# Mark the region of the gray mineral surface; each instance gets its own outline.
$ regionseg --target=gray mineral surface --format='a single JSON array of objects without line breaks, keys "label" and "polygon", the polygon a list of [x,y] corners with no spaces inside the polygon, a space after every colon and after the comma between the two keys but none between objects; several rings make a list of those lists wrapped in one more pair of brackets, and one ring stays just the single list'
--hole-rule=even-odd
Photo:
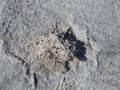
[{"label": "gray mineral surface", "polygon": [[120,90],[120,0],[0,0],[0,90]]}]

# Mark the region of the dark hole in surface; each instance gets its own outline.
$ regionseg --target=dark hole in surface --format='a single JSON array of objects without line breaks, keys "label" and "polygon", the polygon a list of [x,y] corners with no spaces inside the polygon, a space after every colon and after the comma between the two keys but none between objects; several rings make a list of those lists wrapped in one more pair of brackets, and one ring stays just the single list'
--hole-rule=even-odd
[{"label": "dark hole in surface", "polygon": [[79,59],[85,61],[88,59],[85,57],[86,52],[86,48],[84,46],[84,42],[82,42],[78,40],[78,42],[77,40],[75,47],[76,45],[76,51],[75,49],[74,56],[75,56]]},{"label": "dark hole in surface", "polygon": [[57,57],[55,57],[55,60],[57,60]]},{"label": "dark hole in surface", "polygon": [[30,1],[26,0],[26,4],[27,3]]},{"label": "dark hole in surface", "polygon": [[72,28],[70,26],[69,28],[65,34],[64,33],[64,38],[62,39],[67,40],[70,42],[68,43],[73,43],[71,42],[76,41],[76,37],[74,35],[72,31]]},{"label": "dark hole in surface", "polygon": [[[60,42],[64,45],[66,50],[70,51],[68,54],[69,58],[68,61],[65,62],[65,67],[68,72],[70,69],[71,69],[69,65],[69,61],[73,60],[73,57],[75,57],[79,59],[81,61],[86,61],[87,59],[85,55],[86,54],[86,50],[85,46],[84,48],[85,44],[84,42],[77,39],[73,31],[72,27],[69,27],[66,33],[65,33],[61,31],[62,32],[57,31],[57,36]],[[56,57],[55,59],[57,59]]]},{"label": "dark hole in surface", "polygon": [[27,68],[26,71],[26,75],[29,75],[30,77],[30,70],[31,72],[30,68]]},{"label": "dark hole in surface", "polygon": [[35,90],[37,88],[38,80],[36,73],[33,73],[34,82]]},{"label": "dark hole in surface", "polygon": [[40,44],[38,43],[40,42],[36,42],[36,45]]},{"label": "dark hole in surface", "polygon": [[[84,42],[81,41],[77,39],[72,31],[72,30],[71,26],[64,35],[63,40],[65,41],[66,39],[69,43],[70,44],[71,44],[69,48],[71,51],[72,53],[73,51],[74,56],[78,58],[79,60],[86,61],[87,59],[85,56],[86,52],[86,48],[83,46],[85,45]],[[73,48],[74,46],[75,50],[73,50],[72,46]]]},{"label": "dark hole in surface", "polygon": [[68,72],[70,69],[69,62],[69,60],[65,62],[65,67]]}]

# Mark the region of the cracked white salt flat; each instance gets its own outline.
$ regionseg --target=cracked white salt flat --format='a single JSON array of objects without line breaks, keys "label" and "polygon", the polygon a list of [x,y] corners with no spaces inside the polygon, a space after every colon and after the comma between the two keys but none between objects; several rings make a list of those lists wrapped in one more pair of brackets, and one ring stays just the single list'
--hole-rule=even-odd
[{"label": "cracked white salt flat", "polygon": [[[0,90],[120,90],[120,36],[120,32],[119,28],[120,24],[120,0],[0,0]],[[58,33],[52,33],[53,31]],[[47,33],[47,36],[43,35]],[[25,46],[28,45],[28,47]]]}]

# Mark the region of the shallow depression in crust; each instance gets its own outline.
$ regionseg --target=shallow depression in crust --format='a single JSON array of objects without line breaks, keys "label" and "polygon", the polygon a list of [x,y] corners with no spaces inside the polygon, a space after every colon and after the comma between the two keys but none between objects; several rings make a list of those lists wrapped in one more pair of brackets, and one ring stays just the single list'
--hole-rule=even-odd
[{"label": "shallow depression in crust", "polygon": [[52,71],[65,71],[64,65],[65,67],[65,63],[68,59],[68,54],[64,46],[59,40],[57,36],[53,34],[45,34],[47,35],[43,35],[39,37],[34,40],[29,44],[27,46],[27,50],[29,53],[30,54],[29,59],[27,62],[28,62],[33,70],[38,71],[42,68],[43,68],[43,67],[48,69]]},{"label": "shallow depression in crust", "polygon": [[44,34],[41,36],[36,38],[30,42],[27,46],[27,51],[29,55],[27,62],[35,72],[39,72],[42,68],[43,69],[56,72],[62,72],[64,73],[70,70],[71,69],[69,63],[70,61],[74,61],[74,57],[75,58],[79,61],[86,61],[87,59],[85,55],[86,53],[86,48],[83,46],[85,45],[84,42],[77,39],[71,27],[65,32],[61,31],[61,30],[50,33]]}]

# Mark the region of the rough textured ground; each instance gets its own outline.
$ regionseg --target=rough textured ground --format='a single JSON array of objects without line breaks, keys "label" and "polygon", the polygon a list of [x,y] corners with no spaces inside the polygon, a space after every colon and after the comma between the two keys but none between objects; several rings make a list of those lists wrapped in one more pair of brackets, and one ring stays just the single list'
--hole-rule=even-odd
[{"label": "rough textured ground", "polygon": [[0,0],[0,90],[120,90],[120,0]]}]

